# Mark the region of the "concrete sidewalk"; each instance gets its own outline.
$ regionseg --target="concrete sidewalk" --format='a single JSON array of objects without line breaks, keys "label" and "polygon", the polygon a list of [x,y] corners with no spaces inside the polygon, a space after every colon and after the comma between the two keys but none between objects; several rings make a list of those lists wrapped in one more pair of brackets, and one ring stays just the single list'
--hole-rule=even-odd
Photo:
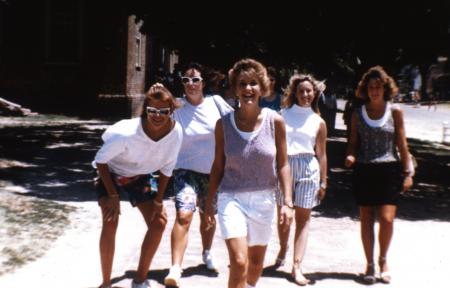
[{"label": "concrete sidewalk", "polygon": [[[73,222],[78,224],[69,227],[65,234],[57,240],[53,248],[42,258],[25,266],[13,273],[0,277],[0,287],[75,287],[97,287],[101,280],[101,276],[98,251],[99,223],[100,214],[95,203],[90,202],[88,207],[80,208]],[[450,264],[450,250],[447,245],[450,241],[450,223],[437,221],[416,221],[396,220],[395,234],[389,256],[390,266],[393,273],[393,281],[388,287],[429,287],[446,288],[450,283],[448,268]],[[358,221],[349,217],[324,217],[314,211],[306,256],[304,262],[304,272],[313,282],[314,287],[361,287],[359,275],[364,269],[364,258],[359,236]],[[141,243],[145,230],[145,225],[137,209],[132,209],[128,203],[122,201],[122,213],[117,238],[116,254],[113,272],[114,287],[130,288],[139,256]],[[209,273],[201,262],[201,243],[198,226],[198,217],[194,217],[190,233],[190,241],[184,258],[182,283],[181,287],[197,288],[214,287],[227,287],[228,267],[228,256],[225,245],[218,229],[212,251],[219,267],[219,274]],[[262,288],[299,287],[292,282],[290,276],[292,249],[288,252],[288,262],[285,267],[275,271],[270,267],[274,262],[278,249],[278,240],[274,229],[267,253],[264,272],[257,287]],[[163,287],[163,280],[170,266],[170,235],[175,213],[173,202],[167,199],[165,203],[169,216],[169,222],[161,243],[150,269],[148,277],[153,287]],[[377,283],[374,287],[385,287],[385,284]],[[293,229],[290,242],[292,243]]]},{"label": "concrete sidewalk", "polygon": [[[23,139],[15,132],[8,140],[22,152],[34,148],[38,154],[29,153],[28,159],[42,159],[42,149],[48,149],[45,155],[47,166],[37,161],[35,168],[22,169],[19,179],[27,179],[26,183],[32,183],[36,197],[55,197],[58,202],[72,206],[78,209],[69,215],[71,223],[44,256],[0,277],[0,287],[75,287],[99,287],[101,276],[98,243],[101,226],[100,210],[89,190],[90,174],[80,174],[90,162],[98,140],[97,133],[90,132],[95,125],[86,130],[84,123],[74,124],[70,131],[49,140],[41,135],[48,134],[44,128],[35,132],[37,136],[30,136],[31,129],[21,131],[29,138],[42,137],[46,144],[40,146],[32,141],[15,143],[12,139]],[[450,287],[450,277],[447,270],[450,265],[450,216],[448,212],[450,200],[448,183],[449,155],[447,148],[437,148],[439,153],[427,142],[417,146],[419,165],[417,181],[411,194],[403,196],[404,203],[399,206],[399,216],[396,221],[395,232],[389,255],[389,261],[394,280],[389,286],[377,282],[376,287]],[[330,187],[325,202],[314,211],[304,265],[304,271],[316,287],[360,287],[361,283],[357,275],[365,270],[365,262],[359,234],[359,223],[357,219],[357,209],[352,199],[348,184],[349,172],[342,168],[345,145],[343,137],[334,137],[329,141]],[[146,228],[145,224],[138,210],[133,208],[126,202],[122,202],[113,273],[114,287],[130,287],[138,262],[140,247]],[[228,269],[228,253],[218,228],[212,250],[219,267],[219,275],[207,272],[201,261],[201,243],[197,214],[191,226],[190,241],[184,258],[182,287],[227,287]],[[278,251],[278,238],[274,224],[273,232],[266,256],[264,273],[257,287],[262,288],[297,287],[289,277],[292,262],[293,227],[291,231],[290,249],[286,266],[275,271],[270,269]],[[163,281],[171,264],[170,237],[175,215],[175,209],[172,200],[165,200],[169,220],[160,246],[147,275],[154,287],[163,287]],[[423,108],[406,107],[405,114],[407,130],[424,136],[441,122],[443,117],[449,117],[450,113],[436,114]],[[81,154],[78,147],[72,148],[74,142],[86,142]],[[55,173],[64,166],[63,174],[56,174],[60,183],[53,183]],[[54,142],[63,147],[55,157]],[[72,156],[60,163],[61,154]],[[445,109],[439,106],[438,111],[450,111],[448,104]],[[417,120],[413,113],[421,111],[420,116]],[[409,125],[415,121],[424,125]],[[40,186],[48,182],[54,186]],[[31,177],[37,182],[30,182]]]},{"label": "concrete sidewalk", "polygon": [[[396,226],[396,232],[392,245],[389,259],[393,275],[393,281],[388,287],[448,287],[450,279],[445,271],[450,267],[450,250],[446,247],[450,241],[450,223],[431,223],[427,221],[410,222],[397,219]],[[358,287],[362,284],[358,274],[364,271],[365,263],[359,235],[359,223],[348,217],[336,218],[319,217],[316,211],[312,220],[310,235],[304,263],[304,271],[309,279],[313,280],[314,287]],[[197,288],[214,287],[227,287],[228,267],[228,253],[218,228],[212,250],[219,267],[219,274],[208,272],[201,261],[201,241],[199,233],[199,218],[195,217],[191,227],[189,244],[184,258],[182,283],[181,287]],[[270,266],[274,263],[278,250],[278,241],[275,224],[266,256],[264,273],[257,286],[258,288],[299,287],[290,279],[290,271],[292,264],[292,249],[290,249],[285,267],[274,271]],[[169,212],[169,223],[149,273],[153,287],[163,287],[163,279],[167,275],[170,264],[170,234],[174,219],[175,209],[172,201],[165,201],[166,206]],[[124,269],[124,274],[115,274],[117,281],[113,287],[129,287],[139,259],[139,247],[135,246],[134,254]],[[294,232],[292,228],[290,246],[292,247]],[[379,283],[374,286],[387,286]]]}]

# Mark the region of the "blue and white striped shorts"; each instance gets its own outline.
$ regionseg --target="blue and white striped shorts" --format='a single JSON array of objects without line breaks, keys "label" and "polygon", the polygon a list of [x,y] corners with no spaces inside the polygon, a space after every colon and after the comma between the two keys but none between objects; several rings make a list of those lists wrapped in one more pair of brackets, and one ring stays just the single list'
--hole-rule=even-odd
[{"label": "blue and white striped shorts", "polygon": [[[310,154],[298,154],[296,155],[289,155],[288,159],[293,179],[293,198],[294,206],[304,208],[310,209],[320,204],[318,196],[320,185],[320,169],[318,161],[314,155]],[[284,202],[283,196],[277,188],[277,203],[281,206]]]}]

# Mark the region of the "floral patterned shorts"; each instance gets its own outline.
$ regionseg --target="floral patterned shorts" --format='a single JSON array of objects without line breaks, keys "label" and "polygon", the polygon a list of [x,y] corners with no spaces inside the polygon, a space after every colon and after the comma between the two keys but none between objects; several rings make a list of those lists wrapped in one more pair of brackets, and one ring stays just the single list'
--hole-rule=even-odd
[{"label": "floral patterned shorts", "polygon": [[[196,206],[199,206],[200,212],[204,211],[208,190],[209,178],[209,174],[204,174],[189,170],[183,169],[178,169],[173,171],[173,182],[175,194],[175,206],[177,211],[183,210],[184,211],[189,211],[196,212]],[[217,209],[216,205],[217,196],[214,202],[214,206],[215,212]]]},{"label": "floral patterned shorts", "polygon": [[[118,175],[111,173],[112,179],[121,199],[124,194],[128,194],[128,199],[133,207],[137,206],[138,204],[153,200],[156,196],[157,192],[157,180],[156,175],[150,174],[143,175],[139,175],[132,177],[126,177]],[[99,176],[94,179],[94,183],[96,190],[98,199],[102,198],[107,196],[108,194]]]}]

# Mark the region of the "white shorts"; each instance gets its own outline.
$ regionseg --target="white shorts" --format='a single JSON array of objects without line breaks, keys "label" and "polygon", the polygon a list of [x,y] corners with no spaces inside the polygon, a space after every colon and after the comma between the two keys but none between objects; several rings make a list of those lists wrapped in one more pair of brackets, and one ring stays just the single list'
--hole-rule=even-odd
[{"label": "white shorts", "polygon": [[246,237],[248,246],[266,246],[269,242],[272,232],[272,223],[274,219],[275,203],[274,191],[254,191],[252,192],[227,192],[218,194],[218,219],[223,238],[228,239]]}]

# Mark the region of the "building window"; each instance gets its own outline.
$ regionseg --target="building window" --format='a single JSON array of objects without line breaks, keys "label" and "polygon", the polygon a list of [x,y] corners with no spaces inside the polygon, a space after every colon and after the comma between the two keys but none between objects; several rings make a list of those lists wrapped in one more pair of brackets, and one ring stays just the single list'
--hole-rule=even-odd
[{"label": "building window", "polygon": [[79,64],[82,57],[82,4],[83,0],[57,1],[59,0],[46,0],[46,14],[45,57],[47,64]]},{"label": "building window", "polygon": [[136,69],[140,70],[141,69],[142,57],[142,37],[141,33],[137,32],[136,35],[136,52],[135,57],[136,55],[135,61],[135,65]]}]

